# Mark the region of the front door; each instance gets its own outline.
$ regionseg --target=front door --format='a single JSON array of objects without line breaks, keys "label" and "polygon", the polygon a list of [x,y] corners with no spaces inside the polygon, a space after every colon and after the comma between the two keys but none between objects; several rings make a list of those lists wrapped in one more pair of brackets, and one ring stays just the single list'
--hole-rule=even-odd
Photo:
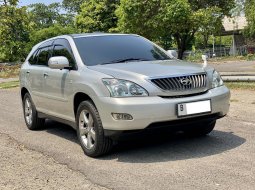
[{"label": "front door", "polygon": [[76,66],[72,52],[69,42],[65,39],[58,39],[54,41],[52,57],[57,56],[65,56],[69,61],[71,68],[69,69],[53,69],[49,68],[47,72],[47,76],[45,76],[45,89],[47,92],[47,106],[49,110],[50,115],[54,115],[54,116],[68,120],[73,121],[73,102],[71,101],[71,97],[73,93],[73,88],[72,83],[73,77],[76,73]]}]

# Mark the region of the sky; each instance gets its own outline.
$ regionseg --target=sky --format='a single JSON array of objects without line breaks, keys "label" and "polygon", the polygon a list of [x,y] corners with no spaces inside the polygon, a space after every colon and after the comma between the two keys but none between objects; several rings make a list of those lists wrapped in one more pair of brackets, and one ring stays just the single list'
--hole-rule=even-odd
[{"label": "sky", "polygon": [[19,4],[20,6],[24,6],[35,3],[41,3],[48,4],[58,2],[62,2],[62,0],[19,0]]}]

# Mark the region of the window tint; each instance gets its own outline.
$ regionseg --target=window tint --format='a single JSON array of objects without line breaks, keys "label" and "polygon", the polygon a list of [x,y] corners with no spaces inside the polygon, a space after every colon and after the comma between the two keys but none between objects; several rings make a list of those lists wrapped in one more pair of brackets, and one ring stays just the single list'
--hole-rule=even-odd
[{"label": "window tint", "polygon": [[38,56],[37,65],[48,65],[49,53],[49,47],[43,47],[45,48],[41,48]]},{"label": "window tint", "polygon": [[142,60],[146,61],[161,60],[171,59],[168,55],[155,45],[149,41],[141,37],[133,35],[112,35],[110,36],[95,36],[76,38],[74,40],[83,61],[86,65],[91,66],[101,64],[124,62],[126,60]]},{"label": "window tint", "polygon": [[70,65],[74,67],[75,65],[75,63],[72,55],[68,50],[67,48],[62,45],[55,45],[53,51],[53,56],[65,56],[69,61]]}]

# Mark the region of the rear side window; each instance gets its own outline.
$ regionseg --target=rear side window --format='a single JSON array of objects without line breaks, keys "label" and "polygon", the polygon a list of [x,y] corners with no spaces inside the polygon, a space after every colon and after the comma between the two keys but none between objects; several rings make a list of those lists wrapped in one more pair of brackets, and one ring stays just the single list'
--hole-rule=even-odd
[{"label": "rear side window", "polygon": [[38,56],[37,64],[35,65],[46,65],[46,66],[48,65],[49,53],[49,47],[43,47],[45,48],[41,48],[39,53]]}]

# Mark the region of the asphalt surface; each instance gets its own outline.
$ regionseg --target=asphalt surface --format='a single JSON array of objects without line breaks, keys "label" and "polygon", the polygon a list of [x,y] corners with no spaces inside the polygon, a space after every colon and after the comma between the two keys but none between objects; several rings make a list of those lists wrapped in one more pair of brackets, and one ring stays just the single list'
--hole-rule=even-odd
[{"label": "asphalt surface", "polygon": [[[33,162],[38,165],[37,170],[41,171],[42,175],[37,171],[37,178],[41,179],[48,175],[50,179],[58,179],[59,175],[69,176],[65,180],[75,180],[76,178],[72,175],[77,175],[77,185],[71,189],[79,189],[80,180],[84,178],[84,184],[92,184],[97,188],[122,189],[120,190],[131,189],[197,189],[254,189],[255,185],[255,116],[255,100],[254,91],[232,91],[231,106],[230,112],[228,116],[218,121],[215,129],[209,136],[200,138],[188,138],[180,134],[168,134],[160,132],[158,134],[131,136],[129,140],[124,140],[116,147],[112,153],[106,156],[96,159],[89,158],[84,155],[76,139],[76,132],[69,127],[55,122],[48,121],[44,130],[38,131],[29,131],[26,127],[23,119],[18,89],[13,89],[9,90],[0,90],[0,139],[8,137],[17,144],[21,145],[31,152],[20,155],[24,161],[23,166],[29,165]],[[30,154],[38,154],[43,155],[42,159],[54,159],[51,163],[56,169],[53,173],[43,166],[42,161],[38,159],[31,159]],[[5,173],[0,172],[0,187],[8,184],[8,179],[3,183],[3,175],[11,177],[10,173],[12,168],[13,162],[9,162],[0,166],[5,168]],[[22,176],[22,171],[26,173],[30,171],[33,176],[33,170],[23,170],[18,164],[14,168],[22,170],[12,176],[20,179]],[[20,180],[23,184],[23,187],[28,186],[35,181],[25,177]],[[8,157],[16,156],[9,154],[0,154],[0,163],[5,163]],[[54,189],[67,189],[72,186],[63,186],[59,180]],[[44,186],[39,184],[33,185],[34,189],[48,189],[47,184]],[[6,148],[4,152],[9,151],[13,146],[1,146]],[[68,169],[57,169],[62,166],[66,166]],[[11,188],[21,187],[17,185]]]},{"label": "asphalt surface", "polygon": [[255,72],[255,61],[227,61],[225,62],[218,62],[220,63],[214,62],[209,62],[208,64],[213,67],[218,71],[223,72]]}]

